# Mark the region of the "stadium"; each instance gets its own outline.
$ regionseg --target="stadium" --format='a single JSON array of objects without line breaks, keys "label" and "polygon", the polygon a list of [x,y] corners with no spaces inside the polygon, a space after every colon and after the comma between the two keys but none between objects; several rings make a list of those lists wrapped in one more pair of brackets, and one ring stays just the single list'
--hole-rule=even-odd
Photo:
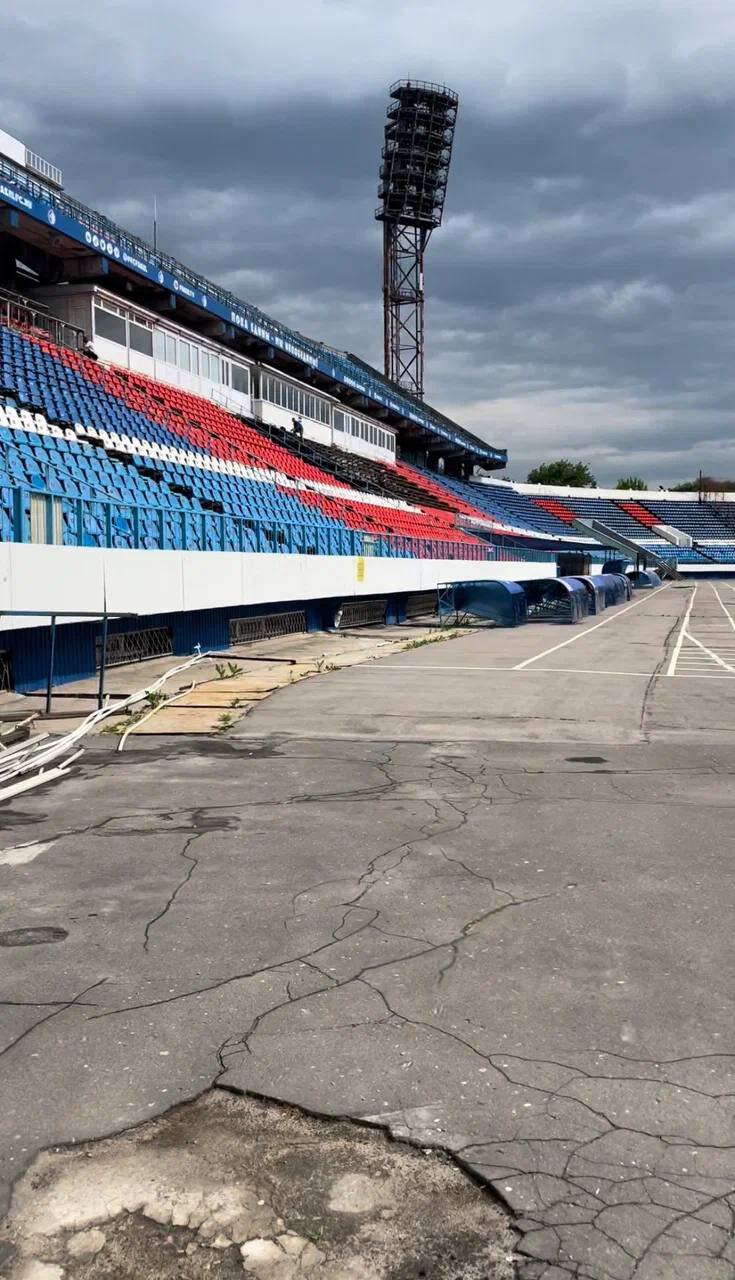
[{"label": "stadium", "polygon": [[[132,1280],[138,1276],[436,1280],[724,1280],[735,1275],[730,936],[721,908],[729,874],[735,660],[735,493],[555,487],[498,479],[510,456],[423,399],[423,251],[440,221],[457,101],[447,86],[407,79],[391,86],[378,215],[384,226],[385,372],[262,311],[68,194],[59,167],[0,130],[0,788],[5,1033],[0,1271],[15,1280]],[[441,151],[426,214],[394,209],[403,112],[428,114]]]}]

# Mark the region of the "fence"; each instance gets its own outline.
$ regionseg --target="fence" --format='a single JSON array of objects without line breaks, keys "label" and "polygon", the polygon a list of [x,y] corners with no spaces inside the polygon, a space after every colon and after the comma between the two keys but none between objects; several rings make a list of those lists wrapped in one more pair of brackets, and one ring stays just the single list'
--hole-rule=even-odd
[{"label": "fence", "polygon": [[215,512],[127,503],[110,499],[76,498],[21,486],[0,487],[0,505],[3,509],[1,539],[8,541],[88,547],[169,550],[264,552],[478,561],[523,559],[486,543],[372,534],[331,525],[261,520]]},{"label": "fence", "polygon": [[55,344],[78,350],[83,348],[85,337],[83,330],[49,313],[48,308],[41,304],[31,304],[27,299],[0,288],[0,325],[23,331],[46,334]]}]

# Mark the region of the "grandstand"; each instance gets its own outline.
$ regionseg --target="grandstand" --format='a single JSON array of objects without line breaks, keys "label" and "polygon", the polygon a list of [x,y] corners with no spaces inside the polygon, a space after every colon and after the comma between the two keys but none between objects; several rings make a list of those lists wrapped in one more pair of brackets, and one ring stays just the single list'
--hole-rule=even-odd
[{"label": "grandstand", "polygon": [[[618,535],[635,544],[641,564],[652,553],[693,570],[735,563],[735,502],[699,503],[690,496],[544,489],[495,480],[486,473],[506,465],[507,455],[392,383],[358,358],[289,329],[65,195],[61,172],[0,131],[0,541],[5,579],[0,668],[17,689],[35,688],[44,681],[47,618],[27,618],[30,612],[129,615],[110,619],[111,633],[135,635],[135,653],[159,652],[162,631],[173,652],[188,651],[197,639],[225,648],[237,619],[254,613],[272,618],[275,628],[328,626],[342,602],[360,597],[371,604],[364,617],[401,619],[412,599],[457,576],[484,579],[548,575],[559,553],[572,551],[603,562]],[[70,621],[57,645],[57,679],[90,674],[99,660],[99,623]],[[577,523],[581,519],[601,520],[611,535],[608,544]]]}]

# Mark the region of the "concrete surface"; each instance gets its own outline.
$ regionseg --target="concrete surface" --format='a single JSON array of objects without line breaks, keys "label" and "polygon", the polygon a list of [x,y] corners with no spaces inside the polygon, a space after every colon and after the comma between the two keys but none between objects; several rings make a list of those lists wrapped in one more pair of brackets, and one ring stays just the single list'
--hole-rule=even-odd
[{"label": "concrete surface", "polygon": [[[168,698],[175,694],[175,705],[158,707],[154,715],[138,724],[123,712],[118,720],[106,719],[96,732],[122,731],[133,722],[133,735],[217,733],[248,714],[253,702],[258,701],[275,689],[333,668],[347,666],[430,640],[445,640],[458,633],[451,629],[439,629],[431,618],[395,626],[377,626],[355,631],[296,633],[245,643],[202,659],[201,663],[168,681],[161,691]],[[52,712],[45,715],[45,692],[15,699],[11,705],[39,714],[38,727],[48,733],[63,734],[78,726],[97,706],[99,676],[61,683],[52,690]],[[111,667],[105,672],[104,694],[113,703],[149,686],[185,659],[170,655]],[[136,704],[136,712],[145,711],[144,704]],[[0,702],[0,730],[2,726],[3,706]]]},{"label": "concrete surface", "polygon": [[378,1280],[387,1275],[405,1280],[429,1275],[446,1280],[512,1280],[512,1237],[503,1215],[475,1183],[445,1158],[388,1140],[381,1131],[340,1121],[324,1122],[285,1108],[212,1090],[196,1101],[114,1139],[44,1155],[18,1187],[7,1231],[17,1248],[16,1271],[22,1275],[34,1266],[57,1267],[71,1280],[87,1280],[104,1275],[120,1280],[192,1280],[204,1274],[260,1280]]},{"label": "concrete surface", "polygon": [[[735,667],[728,652],[735,625],[735,590],[704,584],[666,588],[574,629],[541,625],[514,632],[485,632],[301,683],[259,704],[234,735],[214,741],[146,739],[118,758],[100,743],[73,778],[3,808],[1,931],[55,929],[59,940],[2,948],[4,1047],[0,1142],[7,1185],[45,1148],[95,1138],[150,1119],[218,1083],[331,1115],[369,1118],[421,1146],[456,1153],[510,1206],[519,1233],[517,1275],[524,1280],[727,1280],[735,1276],[735,1092],[733,1046],[732,824],[735,806]],[[690,648],[710,656],[705,671],[691,671]]]}]

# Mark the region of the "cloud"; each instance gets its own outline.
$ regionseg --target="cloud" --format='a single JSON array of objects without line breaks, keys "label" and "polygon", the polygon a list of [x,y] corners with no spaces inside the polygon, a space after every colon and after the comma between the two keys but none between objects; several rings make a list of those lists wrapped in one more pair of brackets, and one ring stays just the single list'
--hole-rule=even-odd
[{"label": "cloud", "polygon": [[460,91],[460,111],[444,225],[433,237],[427,256],[427,397],[493,443],[508,445],[516,478],[544,458],[566,453],[586,457],[601,481],[639,470],[653,483],[685,478],[698,469],[732,474],[733,400],[735,193],[730,164],[735,124],[735,10],[729,0],[668,0],[664,6],[641,0],[517,0],[513,5],[489,6],[482,0],[299,0],[272,0],[267,7],[226,0],[205,7],[190,0],[103,0],[84,11],[71,0],[5,0],[0,65],[0,124],[64,167],[68,190],[142,234],[150,235],[153,197],[157,200],[162,247],[295,327],[377,362],[381,359],[380,230],[373,217],[387,85],[407,73],[444,81]]}]

